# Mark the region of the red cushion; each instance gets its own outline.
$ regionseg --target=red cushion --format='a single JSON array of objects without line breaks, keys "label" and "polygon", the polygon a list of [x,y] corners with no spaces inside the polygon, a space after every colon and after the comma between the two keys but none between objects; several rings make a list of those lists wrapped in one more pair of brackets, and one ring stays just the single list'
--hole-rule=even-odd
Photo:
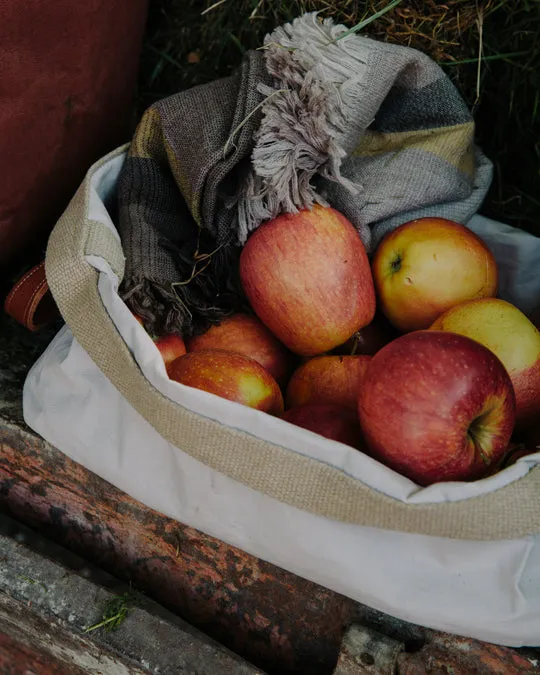
[{"label": "red cushion", "polygon": [[45,238],[81,181],[90,164],[115,146],[129,140],[130,128],[141,44],[146,18],[147,0],[0,0],[0,205],[0,265],[27,247],[34,246]]}]

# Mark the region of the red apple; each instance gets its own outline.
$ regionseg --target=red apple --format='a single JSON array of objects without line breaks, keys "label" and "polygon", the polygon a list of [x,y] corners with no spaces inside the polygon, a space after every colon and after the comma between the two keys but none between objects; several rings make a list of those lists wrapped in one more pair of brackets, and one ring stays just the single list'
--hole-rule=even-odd
[{"label": "red apple", "polygon": [[333,353],[347,355],[368,355],[372,356],[384,346],[399,336],[398,332],[388,321],[383,315],[376,313],[374,320],[369,324],[358,331],[354,334],[342,345],[333,350]]},{"label": "red apple", "polygon": [[273,377],[258,363],[252,359],[243,355],[223,350],[208,350],[188,353],[175,360],[168,368],[169,378],[178,382],[216,395],[268,413],[278,415],[283,411],[283,399],[279,386]]},{"label": "red apple", "polygon": [[539,451],[539,449],[525,447],[523,444],[515,444],[511,443],[500,465],[500,470],[504,469],[516,463],[519,459],[528,455],[533,454]]},{"label": "red apple", "polygon": [[218,349],[244,354],[258,362],[274,377],[280,386],[285,386],[293,367],[293,356],[257,317],[242,313],[238,313],[224,319],[217,325],[213,326],[203,334],[186,340],[187,352]]},{"label": "red apple", "polygon": [[[535,453],[540,452],[540,418],[527,425],[517,425],[511,442],[508,449],[508,458],[515,460],[522,456]],[[512,462],[504,460],[504,466]]]},{"label": "red apple", "polygon": [[[175,359],[187,353],[185,343],[181,336],[177,334],[165,334],[167,335],[155,336],[150,335],[162,357],[167,368]],[[144,329],[144,324],[142,318],[136,315],[134,315],[136,319]]]},{"label": "red apple", "polygon": [[492,351],[501,361],[510,375],[516,397],[516,418],[520,426],[527,426],[540,418],[540,332],[533,324],[517,307],[503,300],[494,298],[486,298],[463,303],[448,310],[436,319],[431,328],[435,330],[443,330],[461,334],[477,341]]},{"label": "red apple", "polygon": [[373,275],[381,309],[393,325],[402,332],[428,328],[436,318],[446,310],[467,300],[492,296],[496,295],[498,274],[495,259],[485,243],[472,231],[460,224],[441,218],[428,217],[411,221],[402,225],[386,235],[377,248],[372,263]]},{"label": "red apple", "polygon": [[240,255],[240,276],[243,288],[252,307],[263,323],[292,351],[303,356],[321,354],[345,342],[353,333],[372,321],[375,310],[375,293],[367,253],[357,232],[350,222],[336,210],[315,205],[312,209],[279,216],[263,224],[250,236]]},{"label": "red apple", "polygon": [[183,340],[178,334],[168,334],[155,338],[154,341],[167,367],[176,359],[186,353],[186,348]]},{"label": "red apple", "polygon": [[366,442],[373,456],[420,485],[428,485],[435,482],[478,479],[487,475],[491,467],[497,465],[505,454],[513,431],[515,418],[515,396],[510,378],[500,360],[488,349],[474,340],[457,334],[434,331],[417,331],[396,339],[373,356],[366,370],[359,396],[359,418]]},{"label": "red apple", "polygon": [[290,379],[286,393],[286,400],[287,408],[297,407],[309,403],[333,403],[351,408],[356,411],[358,403],[358,396],[361,382],[371,357],[363,355],[352,356],[340,355],[324,355],[311,359],[297,368]]},{"label": "red apple", "polygon": [[523,438],[527,448],[529,448],[534,452],[540,451],[540,419],[537,419],[534,423],[528,426],[523,429]]},{"label": "red apple", "polygon": [[356,413],[349,408],[329,403],[313,403],[289,409],[282,415],[282,419],[332,440],[347,444],[357,449],[362,449],[363,443],[361,428]]}]

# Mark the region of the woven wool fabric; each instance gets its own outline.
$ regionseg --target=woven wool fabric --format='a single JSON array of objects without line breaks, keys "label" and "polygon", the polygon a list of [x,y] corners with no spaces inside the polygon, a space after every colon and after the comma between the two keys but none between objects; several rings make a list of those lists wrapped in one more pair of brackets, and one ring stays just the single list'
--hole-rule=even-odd
[{"label": "woven wool fabric", "polygon": [[[253,113],[260,99],[256,86],[266,78],[262,53],[252,52],[247,55],[237,73],[230,77],[190,89],[157,102],[146,111],[137,129],[119,181],[119,228],[126,257],[126,277],[124,287],[126,301],[144,320],[150,332],[177,331],[187,335],[196,326],[203,326],[230,312],[241,303],[236,276],[238,254],[234,234],[234,210],[225,207],[226,200],[233,196],[252,149],[252,136],[260,119]],[[229,153],[223,151],[232,131],[246,119]]]},{"label": "woven wool fabric", "polygon": [[478,210],[490,184],[492,165],[474,144],[474,120],[465,103],[444,72],[425,54],[408,48],[379,42],[348,32],[346,28],[309,12],[268,35],[262,51],[249,52],[234,76],[191,89],[155,103],[145,114],[138,128],[119,183],[120,231],[126,257],[125,300],[143,318],[149,331],[177,331],[185,335],[199,329],[244,305],[237,272],[238,255],[249,234],[267,219],[319,203],[335,207],[353,222],[370,253],[385,233],[407,220],[429,215],[445,217],[464,223]]}]

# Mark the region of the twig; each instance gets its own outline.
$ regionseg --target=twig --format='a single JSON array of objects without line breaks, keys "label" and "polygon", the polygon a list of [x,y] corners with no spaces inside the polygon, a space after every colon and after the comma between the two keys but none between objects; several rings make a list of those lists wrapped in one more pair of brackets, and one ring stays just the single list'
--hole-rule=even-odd
[{"label": "twig", "polygon": [[182,306],[184,309],[190,320],[191,322],[193,319],[193,315],[192,313],[186,304],[180,296],[176,289],[177,286],[182,284],[177,282],[173,282],[171,285],[177,300]]},{"label": "twig", "polygon": [[276,95],[284,92],[288,89],[280,89],[273,92],[266,97],[249,113],[231,133],[226,142],[223,149],[223,156],[226,156],[233,142],[235,136],[243,127],[256,112],[269,100]]},{"label": "twig", "polygon": [[479,102],[480,96],[481,74],[482,63],[483,49],[483,10],[481,7],[478,11],[478,16],[477,23],[479,34],[479,41],[478,64],[477,72],[476,91],[476,96],[475,103]]},{"label": "twig", "polygon": [[252,20],[256,18],[257,17],[257,13],[264,1],[265,0],[259,0],[259,1],[255,7],[254,8],[249,17],[249,20]]},{"label": "twig", "polygon": [[226,2],[228,0],[219,0],[201,12],[201,16],[202,16],[208,13],[219,6]]},{"label": "twig", "polygon": [[188,279],[181,281],[172,282],[172,287],[175,288],[178,286],[183,286],[187,285],[195,278],[205,271],[207,267],[211,264],[211,260],[208,260],[204,266],[197,270],[197,262],[193,267],[190,277]]},{"label": "twig", "polygon": [[346,37],[351,34],[358,32],[394,8],[399,4],[400,4],[401,0],[392,0],[387,6],[376,12],[374,14],[360,22],[350,29],[342,33],[337,37],[333,40],[329,41],[326,45],[334,44],[336,42]]},{"label": "twig", "polygon": [[[512,52],[499,54],[495,54],[486,56],[482,55],[482,61],[491,61],[514,57],[521,56],[529,54],[529,51],[520,51],[516,52]],[[464,65],[472,63],[476,63],[480,60],[476,57],[474,58],[455,61],[439,61],[439,65],[444,66]]]}]

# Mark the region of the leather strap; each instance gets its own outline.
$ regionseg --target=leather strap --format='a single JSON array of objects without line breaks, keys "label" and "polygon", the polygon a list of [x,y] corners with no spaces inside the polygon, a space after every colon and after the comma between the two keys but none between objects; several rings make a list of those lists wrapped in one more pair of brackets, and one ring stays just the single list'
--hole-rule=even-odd
[{"label": "leather strap", "polygon": [[48,285],[45,273],[45,263],[44,261],[25,273],[10,291],[4,303],[4,311],[31,331],[36,331],[50,322],[58,316],[59,312],[54,301]]}]

